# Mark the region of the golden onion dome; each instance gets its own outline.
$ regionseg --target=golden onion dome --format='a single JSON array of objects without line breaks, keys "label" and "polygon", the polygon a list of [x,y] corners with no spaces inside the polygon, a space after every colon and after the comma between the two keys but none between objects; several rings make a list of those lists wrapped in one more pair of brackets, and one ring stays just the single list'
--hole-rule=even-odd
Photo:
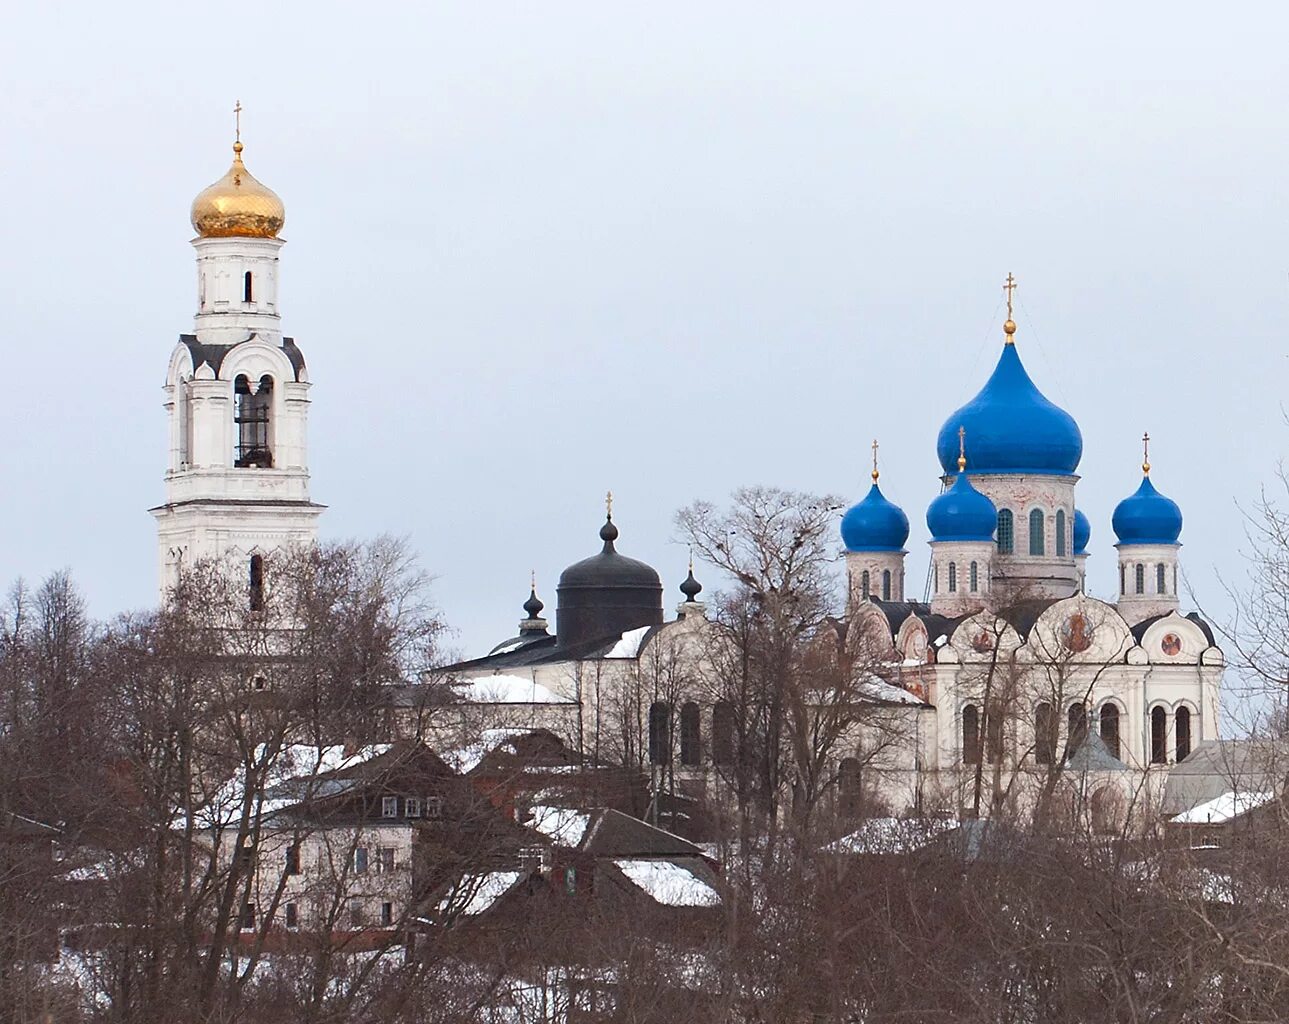
[{"label": "golden onion dome", "polygon": [[223,177],[202,191],[194,200],[191,210],[191,223],[201,237],[245,237],[274,238],[281,231],[285,220],[284,206],[280,198],[247,171],[241,157],[242,145],[239,140],[233,144],[234,156],[232,165]]}]

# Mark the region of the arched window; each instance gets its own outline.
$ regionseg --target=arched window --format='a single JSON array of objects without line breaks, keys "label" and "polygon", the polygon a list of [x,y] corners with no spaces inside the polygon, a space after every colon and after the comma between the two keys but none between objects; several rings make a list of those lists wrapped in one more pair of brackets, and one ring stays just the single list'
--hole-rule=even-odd
[{"label": "arched window", "polygon": [[1059,730],[1057,714],[1050,703],[1043,702],[1037,705],[1035,712],[1035,761],[1039,764],[1050,764],[1055,761]]},{"label": "arched window", "polygon": [[244,275],[244,301],[249,303],[253,301],[253,276],[251,271],[246,271]]},{"label": "arched window", "polygon": [[1151,755],[1150,760],[1152,764],[1163,764],[1167,762],[1167,716],[1165,708],[1156,706],[1151,712]]},{"label": "arched window", "polygon": [[1087,715],[1085,706],[1081,703],[1076,703],[1069,706],[1067,714],[1067,757],[1077,750],[1087,735]]},{"label": "arched window", "polygon": [[870,596],[870,574],[868,570],[864,570],[861,574],[861,593],[863,598],[866,599]]},{"label": "arched window", "polygon": [[1002,760],[1004,744],[1004,717],[1000,707],[995,706],[991,708],[987,707],[985,712],[986,722],[985,728],[986,734],[986,752],[989,763],[997,763]]},{"label": "arched window", "polygon": [[841,812],[844,817],[856,817],[860,811],[861,777],[861,763],[857,758],[848,757],[841,760],[839,767],[838,784]]},{"label": "arched window", "polygon": [[891,584],[892,582],[890,570],[884,570],[882,578],[882,601],[891,601]]},{"label": "arched window", "polygon": [[1055,530],[1056,536],[1055,545],[1056,557],[1065,557],[1067,553],[1066,524],[1066,516],[1063,509],[1058,509],[1055,516]]},{"label": "arched window", "polygon": [[1045,552],[1045,540],[1044,536],[1045,526],[1045,517],[1042,509],[1033,509],[1029,516],[1029,555],[1034,556],[1043,556]]},{"label": "arched window", "polygon": [[948,566],[948,589],[949,593],[956,593],[957,589],[957,574],[955,562],[950,562]]},{"label": "arched window", "polygon": [[685,765],[699,765],[701,761],[700,709],[697,703],[691,701],[682,705],[680,723],[680,753],[681,763]]},{"label": "arched window", "polygon": [[1126,595],[1126,583],[1125,566],[1121,563],[1119,568],[1120,572],[1120,595]]},{"label": "arched window", "polygon": [[998,513],[997,530],[997,548],[999,553],[1009,555],[1014,552],[1014,520],[1013,513],[1008,509],[1000,509]]},{"label": "arched window", "polygon": [[264,603],[264,566],[263,557],[259,554],[253,554],[250,560],[249,567],[249,606],[251,611],[262,611]]},{"label": "arched window", "polygon": [[669,763],[671,757],[671,706],[664,702],[654,702],[649,709],[649,757],[651,764],[658,765]]},{"label": "arched window", "polygon": [[979,711],[976,706],[968,704],[964,707],[962,713],[962,758],[964,764],[979,764],[981,759],[981,745]]},{"label": "arched window", "polygon": [[933,566],[933,591],[936,595],[940,592],[939,569],[938,563]]},{"label": "arched window", "polygon": [[1185,707],[1179,707],[1175,714],[1175,735],[1176,749],[1175,760],[1180,763],[1190,754],[1192,741],[1191,732],[1191,711]]},{"label": "arched window", "polygon": [[1162,563],[1156,565],[1156,590],[1157,594],[1166,594],[1166,571],[1165,567]]},{"label": "arched window", "polygon": [[978,562],[972,561],[969,566],[969,591],[975,594],[978,590]]},{"label": "arched window", "polygon": [[1144,565],[1139,563],[1135,565],[1135,593],[1139,595],[1144,594],[1145,590],[1145,582]]},{"label": "arched window", "polygon": [[729,702],[722,700],[715,703],[712,714],[712,762],[719,765],[728,765],[734,762],[735,726],[734,708]]},{"label": "arched window", "polygon": [[1120,713],[1118,707],[1110,702],[1101,707],[1100,716],[1100,737],[1104,745],[1115,758],[1120,758]]},{"label": "arched window", "polygon": [[272,403],[273,379],[265,374],[253,390],[246,375],[239,375],[235,381],[235,406],[234,421],[236,436],[236,448],[235,467],[271,468],[273,464],[270,441],[270,418]]}]

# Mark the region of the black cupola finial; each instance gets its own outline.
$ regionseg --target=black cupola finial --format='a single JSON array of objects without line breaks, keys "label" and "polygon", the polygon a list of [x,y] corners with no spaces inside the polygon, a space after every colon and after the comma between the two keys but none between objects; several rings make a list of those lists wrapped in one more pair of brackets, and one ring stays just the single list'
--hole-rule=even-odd
[{"label": "black cupola finial", "polygon": [[689,569],[687,578],[680,584],[679,589],[686,598],[686,603],[695,602],[698,594],[703,590],[702,586],[695,578],[693,572],[693,561],[691,552],[689,563]]},{"label": "black cupola finial", "polygon": [[527,614],[529,620],[535,620],[539,618],[544,606],[543,602],[537,597],[535,590],[535,569],[531,577],[531,586],[529,598],[525,601],[522,607]]}]

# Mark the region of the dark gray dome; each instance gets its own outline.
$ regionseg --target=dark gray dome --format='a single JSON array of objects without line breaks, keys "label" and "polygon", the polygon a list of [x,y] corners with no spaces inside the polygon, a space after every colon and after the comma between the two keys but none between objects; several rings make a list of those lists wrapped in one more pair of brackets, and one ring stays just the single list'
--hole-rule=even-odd
[{"label": "dark gray dome", "polygon": [[661,580],[657,572],[646,563],[621,555],[613,546],[619,531],[609,517],[599,534],[604,543],[601,552],[571,565],[561,574],[557,589],[556,633],[559,645],[565,647],[593,639],[609,636],[647,625],[660,625],[663,620]]}]

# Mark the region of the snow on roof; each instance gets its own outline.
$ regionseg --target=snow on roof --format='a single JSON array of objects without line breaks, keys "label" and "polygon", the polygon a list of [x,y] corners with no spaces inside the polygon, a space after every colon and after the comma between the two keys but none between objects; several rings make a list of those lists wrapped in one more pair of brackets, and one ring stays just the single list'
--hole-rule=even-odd
[{"label": "snow on roof", "polygon": [[518,871],[496,871],[483,874],[466,875],[439,904],[440,913],[458,906],[461,914],[471,916],[482,913],[489,908],[518,882],[522,873]]},{"label": "snow on roof", "polygon": [[718,905],[720,901],[719,894],[708,883],[697,877],[686,868],[668,861],[640,860],[614,860],[614,864],[637,886],[659,903],[670,906],[684,906],[707,907]]},{"label": "snow on roof", "polygon": [[559,846],[572,849],[580,845],[584,836],[590,820],[590,815],[582,811],[546,806],[536,806],[532,808],[534,818],[528,825],[550,838]]},{"label": "snow on roof", "polygon": [[454,689],[464,700],[477,703],[540,704],[557,704],[574,703],[571,699],[559,696],[546,687],[536,683],[533,679],[515,675],[497,674],[492,676],[468,679],[454,685]]},{"label": "snow on roof", "polygon": [[509,739],[516,736],[528,735],[533,730],[520,727],[503,727],[483,730],[476,741],[464,747],[442,754],[442,759],[459,773],[467,773],[479,764],[485,756],[502,745]]},{"label": "snow on roof", "polygon": [[864,821],[856,831],[833,842],[824,847],[825,852],[857,854],[898,854],[909,853],[922,848],[937,836],[958,826],[957,819],[919,819],[873,818]]},{"label": "snow on roof", "polygon": [[1275,794],[1271,792],[1228,791],[1187,811],[1175,815],[1171,820],[1176,823],[1189,824],[1218,824],[1227,822],[1258,807],[1265,805],[1275,799]]},{"label": "snow on roof", "polygon": [[638,657],[642,643],[652,628],[652,626],[643,626],[625,632],[604,657],[608,659],[632,659]]},{"label": "snow on roof", "polygon": [[873,676],[860,683],[857,688],[857,693],[864,699],[894,703],[914,705],[924,705],[924,701],[909,691]]}]

